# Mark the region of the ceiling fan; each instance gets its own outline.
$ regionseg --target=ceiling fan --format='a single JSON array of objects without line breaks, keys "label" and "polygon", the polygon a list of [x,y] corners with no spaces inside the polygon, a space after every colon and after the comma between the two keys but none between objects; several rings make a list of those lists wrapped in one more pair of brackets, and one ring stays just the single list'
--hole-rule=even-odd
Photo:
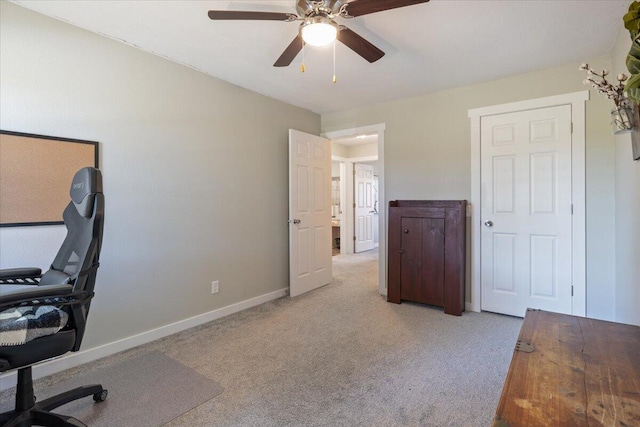
[{"label": "ceiling fan", "polygon": [[337,39],[372,64],[384,56],[384,52],[365,39],[343,25],[337,23],[334,18],[353,18],[372,13],[428,2],[430,0],[352,0],[347,2],[339,0],[296,0],[297,15],[292,13],[249,11],[209,10],[208,15],[211,20],[267,20],[291,22],[301,21],[298,34],[274,64],[275,67],[284,67],[289,65],[302,49],[305,43],[314,46],[325,46]]}]

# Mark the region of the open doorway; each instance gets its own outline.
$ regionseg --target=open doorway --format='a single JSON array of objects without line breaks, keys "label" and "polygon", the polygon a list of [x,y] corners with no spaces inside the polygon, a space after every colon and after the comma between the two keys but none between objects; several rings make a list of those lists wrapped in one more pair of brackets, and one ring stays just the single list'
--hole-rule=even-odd
[{"label": "open doorway", "polygon": [[[384,138],[384,124],[326,133],[324,136],[332,140],[332,242],[334,253],[344,255],[350,254],[379,252],[379,293],[386,295],[385,231],[386,227],[384,207],[384,160],[383,156]],[[358,192],[358,187],[370,190],[366,193]],[[364,246],[357,244],[359,237]],[[358,213],[358,206],[362,207]]]},{"label": "open doorway", "polygon": [[345,162],[334,160],[331,167],[335,171],[332,175],[332,198],[333,254],[348,254],[365,252],[379,247],[379,185],[378,164],[377,160],[357,162]]},{"label": "open doorway", "polygon": [[332,219],[333,237],[332,242],[334,253],[349,254],[362,252],[376,248],[379,244],[379,238],[378,187],[379,183],[378,166],[378,139],[377,134],[371,134],[332,140]]}]

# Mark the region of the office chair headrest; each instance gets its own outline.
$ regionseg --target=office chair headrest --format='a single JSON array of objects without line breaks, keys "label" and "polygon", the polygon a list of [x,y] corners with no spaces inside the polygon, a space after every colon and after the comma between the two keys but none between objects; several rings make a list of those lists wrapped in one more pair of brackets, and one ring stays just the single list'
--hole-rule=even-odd
[{"label": "office chair headrest", "polygon": [[91,217],[95,193],[102,193],[102,179],[100,171],[98,169],[91,167],[86,167],[78,171],[73,178],[70,190],[70,196],[79,214],[86,218]]}]

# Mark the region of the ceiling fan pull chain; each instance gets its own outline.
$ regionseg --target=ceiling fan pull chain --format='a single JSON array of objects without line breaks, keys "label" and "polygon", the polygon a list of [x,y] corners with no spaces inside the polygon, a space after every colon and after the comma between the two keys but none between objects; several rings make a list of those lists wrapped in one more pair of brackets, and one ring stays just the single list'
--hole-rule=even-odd
[{"label": "ceiling fan pull chain", "polygon": [[302,42],[302,56],[301,71],[303,74],[306,70],[305,65],[305,44],[307,43]]},{"label": "ceiling fan pull chain", "polygon": [[336,74],[336,42],[334,39],[333,46],[333,81],[334,85],[337,81]]}]

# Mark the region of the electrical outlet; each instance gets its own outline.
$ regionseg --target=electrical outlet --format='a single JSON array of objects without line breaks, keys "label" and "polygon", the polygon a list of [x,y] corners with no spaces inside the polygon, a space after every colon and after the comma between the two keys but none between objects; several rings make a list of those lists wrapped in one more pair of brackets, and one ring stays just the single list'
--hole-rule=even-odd
[{"label": "electrical outlet", "polygon": [[214,294],[218,293],[219,291],[219,281],[212,281],[211,286],[211,293]]}]

